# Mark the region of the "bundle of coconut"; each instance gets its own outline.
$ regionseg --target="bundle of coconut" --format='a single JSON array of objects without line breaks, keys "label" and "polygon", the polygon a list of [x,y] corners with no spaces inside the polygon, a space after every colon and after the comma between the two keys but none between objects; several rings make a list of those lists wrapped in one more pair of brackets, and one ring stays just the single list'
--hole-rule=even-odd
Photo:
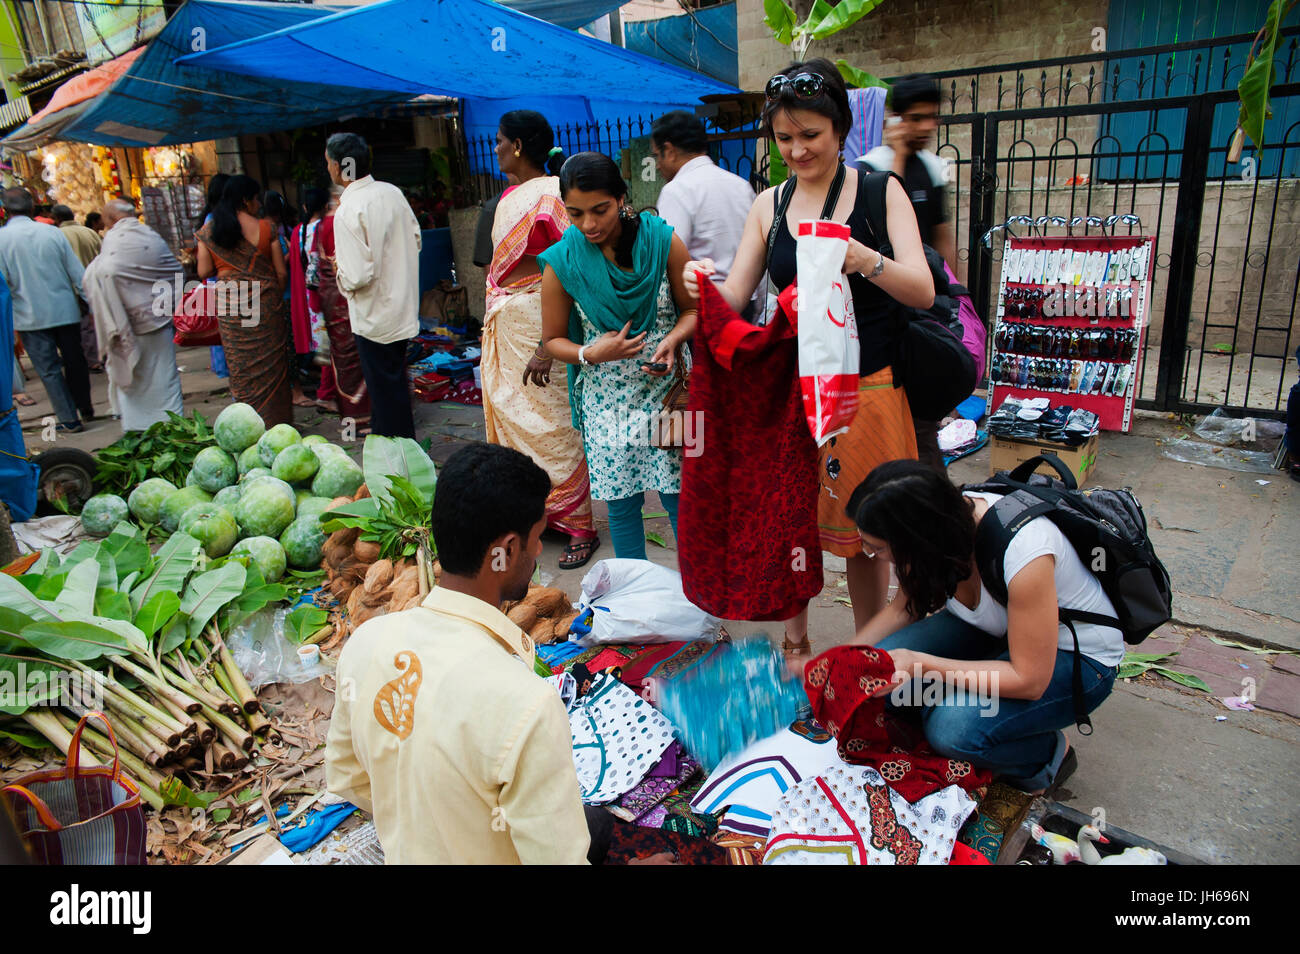
[{"label": "bundle of coconut", "polygon": [[526,596],[520,601],[505,604],[503,608],[509,619],[526,632],[535,643],[550,643],[567,639],[570,627],[579,614],[572,609],[570,597],[562,589],[532,584]]}]

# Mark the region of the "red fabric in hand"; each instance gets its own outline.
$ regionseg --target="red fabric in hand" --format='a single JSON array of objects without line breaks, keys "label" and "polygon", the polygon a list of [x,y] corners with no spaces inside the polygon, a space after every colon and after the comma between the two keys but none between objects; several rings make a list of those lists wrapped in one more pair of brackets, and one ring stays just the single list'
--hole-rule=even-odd
[{"label": "red fabric in hand", "polygon": [[817,519],[817,452],[804,419],[798,372],[797,336],[785,314],[779,310],[768,326],[754,326],[735,315],[710,280],[700,281],[700,307],[689,387],[688,414],[697,415],[698,456],[688,448],[684,457],[679,519],[679,562],[686,598],[710,614],[732,620],[784,620],[795,616],[824,585]]},{"label": "red fabric in hand", "polygon": [[887,696],[872,698],[872,694],[889,686],[896,667],[886,651],[862,646],[839,646],[812,659],[804,668],[804,685],[817,721],[836,737],[840,757],[850,763],[874,766],[888,784],[910,803],[954,783],[968,792],[988,784],[992,775],[966,761],[937,756],[907,723],[886,711]]}]

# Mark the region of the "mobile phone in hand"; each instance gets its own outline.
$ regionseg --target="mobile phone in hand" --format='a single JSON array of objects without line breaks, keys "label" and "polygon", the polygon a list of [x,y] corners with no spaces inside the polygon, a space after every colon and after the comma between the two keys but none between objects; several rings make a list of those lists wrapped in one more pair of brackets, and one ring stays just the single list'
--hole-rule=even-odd
[{"label": "mobile phone in hand", "polygon": [[648,370],[656,372],[664,372],[668,370],[668,364],[665,362],[652,362],[645,365]]}]

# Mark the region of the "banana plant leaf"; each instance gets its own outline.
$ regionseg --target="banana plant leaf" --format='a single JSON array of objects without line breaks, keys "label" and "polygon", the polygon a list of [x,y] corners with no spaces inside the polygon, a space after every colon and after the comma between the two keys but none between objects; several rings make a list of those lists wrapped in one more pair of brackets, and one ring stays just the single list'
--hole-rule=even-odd
[{"label": "banana plant leaf", "polygon": [[63,587],[53,603],[54,610],[61,615],[66,612],[94,615],[95,611],[94,603],[100,572],[98,562],[83,561],[75,566],[67,575]]},{"label": "banana plant leaf", "polygon": [[331,533],[341,528],[359,527],[366,528],[370,521],[380,516],[378,500],[372,496],[332,509],[321,514],[320,519],[324,532]]},{"label": "banana plant leaf", "polygon": [[782,0],[764,0],[763,6],[765,15],[764,21],[774,33],[776,40],[784,45],[790,45],[793,39],[793,32],[797,25],[797,17],[791,6]]},{"label": "banana plant leaf", "polygon": [[391,505],[390,476],[404,477],[409,480],[423,498],[431,500],[436,482],[436,472],[432,461],[427,454],[415,441],[408,438],[392,438],[371,434],[366,437],[363,453],[363,469],[369,494],[383,503]]},{"label": "banana plant leaf", "polygon": [[[241,563],[225,563],[219,568],[196,575],[189,583],[180,602],[180,612],[188,618],[184,636],[191,639],[200,633],[222,607],[242,594],[246,578],[246,569]],[[168,647],[165,639],[162,652],[167,652],[176,645]]]},{"label": "banana plant leaf", "polygon": [[135,615],[134,622],[144,635],[149,640],[175,617],[180,608],[180,599],[175,593],[168,590],[153,594]]},{"label": "banana plant leaf", "polygon": [[16,725],[5,729],[0,729],[0,738],[6,738],[28,749],[39,750],[49,748],[52,744],[38,733],[31,731],[25,731]]},{"label": "banana plant leaf", "polygon": [[101,588],[96,591],[94,606],[94,614],[98,616],[131,622],[133,615],[128,593],[115,589],[107,589]]},{"label": "banana plant leaf", "polygon": [[6,609],[34,621],[57,619],[56,614],[34,593],[25,585],[32,574],[26,574],[22,583],[7,574],[0,574],[0,609]]},{"label": "banana plant leaf", "polygon": [[136,611],[155,593],[167,590],[177,593],[182,592],[184,582],[197,563],[200,550],[199,542],[187,534],[179,532],[172,535],[155,556],[152,572],[132,590],[131,599]]},{"label": "banana plant leaf", "polygon": [[149,564],[151,557],[149,546],[137,528],[129,523],[123,522],[118,524],[101,545],[101,552],[110,555],[113,559],[118,577],[123,578],[142,570]]},{"label": "banana plant leaf", "polygon": [[59,677],[68,667],[21,652],[13,653],[0,653],[0,713],[19,715],[31,708],[57,696],[59,691]]},{"label": "banana plant leaf", "polygon": [[78,619],[46,620],[33,623],[24,629],[21,638],[26,644],[55,659],[87,661],[98,659],[106,655],[120,655],[130,653],[135,647],[130,636],[120,631],[112,620],[98,620],[94,622]]},{"label": "banana plant leaf", "polygon": [[1275,56],[1280,26],[1297,0],[1274,0],[1269,8],[1258,49],[1250,55],[1237,88],[1240,102],[1238,124],[1262,153],[1264,146],[1264,128],[1266,120],[1272,116],[1270,105],[1270,92],[1275,76]]}]

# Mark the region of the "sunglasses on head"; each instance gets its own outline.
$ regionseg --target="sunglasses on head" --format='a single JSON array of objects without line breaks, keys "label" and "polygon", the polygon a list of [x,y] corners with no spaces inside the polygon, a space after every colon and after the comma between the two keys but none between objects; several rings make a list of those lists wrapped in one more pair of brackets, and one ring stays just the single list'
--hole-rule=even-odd
[{"label": "sunglasses on head", "polygon": [[787,89],[792,89],[795,95],[800,98],[806,99],[814,97],[822,92],[825,82],[822,76],[812,73],[803,72],[792,76],[781,74],[771,77],[766,86],[766,98],[770,101],[774,101],[780,98]]}]

